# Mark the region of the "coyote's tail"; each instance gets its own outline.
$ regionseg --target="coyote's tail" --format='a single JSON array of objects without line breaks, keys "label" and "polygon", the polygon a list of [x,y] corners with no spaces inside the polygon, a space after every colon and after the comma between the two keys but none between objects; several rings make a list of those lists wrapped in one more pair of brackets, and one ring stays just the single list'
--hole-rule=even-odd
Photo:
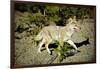
[{"label": "coyote's tail", "polygon": [[42,32],[41,32],[33,39],[36,41],[38,41],[42,39]]}]

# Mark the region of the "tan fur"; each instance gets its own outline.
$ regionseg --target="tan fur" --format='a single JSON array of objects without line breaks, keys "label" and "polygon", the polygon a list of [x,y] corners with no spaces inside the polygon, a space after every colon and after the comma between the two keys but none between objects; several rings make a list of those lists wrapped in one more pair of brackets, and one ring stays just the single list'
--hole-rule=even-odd
[{"label": "tan fur", "polygon": [[76,51],[77,49],[77,48],[73,41],[72,42],[71,37],[75,31],[80,29],[78,22],[76,21],[76,17],[72,17],[74,18],[69,18],[68,20],[68,24],[65,25],[67,26],[48,26],[43,28],[40,32],[35,38],[36,41],[42,41],[39,43],[39,47],[38,52],[41,52],[41,48],[44,43],[47,50],[49,54],[50,53],[51,53],[48,47],[50,43],[55,43],[57,40],[59,42],[60,46],[63,46],[63,43],[66,42],[73,46],[75,49]]}]

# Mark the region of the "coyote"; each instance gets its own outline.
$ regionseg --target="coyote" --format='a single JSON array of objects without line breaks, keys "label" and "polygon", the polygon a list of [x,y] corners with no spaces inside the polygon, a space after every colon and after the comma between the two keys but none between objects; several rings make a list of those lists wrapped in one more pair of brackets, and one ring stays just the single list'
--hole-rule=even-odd
[{"label": "coyote", "polygon": [[57,40],[59,42],[60,46],[63,46],[63,43],[66,42],[70,44],[72,46],[74,46],[72,47],[76,49],[74,50],[78,50],[78,49],[74,43],[71,39],[71,37],[75,31],[79,31],[80,29],[80,27],[77,20],[76,19],[75,15],[73,18],[69,18],[68,20],[68,24],[67,22],[66,26],[48,26],[43,28],[40,32],[35,38],[35,41],[41,41],[39,44],[38,52],[41,53],[41,48],[44,43],[45,45],[45,46],[49,54],[51,53],[48,47],[49,44],[51,43],[55,43]]}]

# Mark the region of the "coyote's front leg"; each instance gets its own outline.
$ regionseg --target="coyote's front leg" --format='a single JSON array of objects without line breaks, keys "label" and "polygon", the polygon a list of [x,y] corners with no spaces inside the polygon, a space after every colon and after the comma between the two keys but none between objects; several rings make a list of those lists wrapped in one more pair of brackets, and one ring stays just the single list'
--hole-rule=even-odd
[{"label": "coyote's front leg", "polygon": [[76,49],[74,50],[78,50],[77,46],[76,46],[72,40],[71,40],[66,41]]}]

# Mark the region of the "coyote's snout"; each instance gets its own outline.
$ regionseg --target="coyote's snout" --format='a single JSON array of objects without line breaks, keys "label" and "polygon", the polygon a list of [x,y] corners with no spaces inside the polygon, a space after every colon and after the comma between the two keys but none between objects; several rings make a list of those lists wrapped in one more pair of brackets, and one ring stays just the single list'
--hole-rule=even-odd
[{"label": "coyote's snout", "polygon": [[74,50],[78,50],[76,46],[72,40],[71,39],[72,34],[76,31],[79,31],[80,29],[80,27],[77,20],[76,19],[75,15],[73,18],[69,18],[68,20],[68,24],[67,22],[66,26],[48,26],[43,28],[40,32],[35,38],[35,41],[42,41],[39,43],[39,47],[38,52],[41,52],[41,48],[44,43],[47,50],[49,54],[50,53],[51,53],[48,47],[50,43],[55,43],[57,40],[59,42],[60,46],[63,46],[63,43],[66,42],[70,44],[72,46],[74,46],[72,47],[76,49]]}]

